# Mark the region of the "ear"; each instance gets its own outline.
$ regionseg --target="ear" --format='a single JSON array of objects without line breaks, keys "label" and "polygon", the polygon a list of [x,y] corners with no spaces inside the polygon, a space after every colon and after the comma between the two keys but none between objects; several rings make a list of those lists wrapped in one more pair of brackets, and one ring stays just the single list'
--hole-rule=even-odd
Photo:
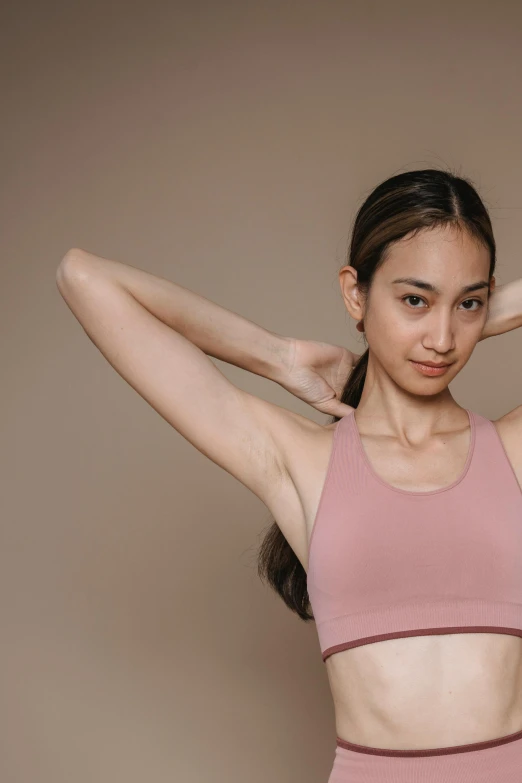
[{"label": "ear", "polygon": [[490,294],[493,293],[494,290],[496,285],[496,281],[494,276],[492,276],[490,280]]},{"label": "ear", "polygon": [[352,266],[346,265],[339,272],[339,280],[342,296],[346,307],[350,315],[358,322],[364,320],[364,299],[357,285],[357,270]]}]

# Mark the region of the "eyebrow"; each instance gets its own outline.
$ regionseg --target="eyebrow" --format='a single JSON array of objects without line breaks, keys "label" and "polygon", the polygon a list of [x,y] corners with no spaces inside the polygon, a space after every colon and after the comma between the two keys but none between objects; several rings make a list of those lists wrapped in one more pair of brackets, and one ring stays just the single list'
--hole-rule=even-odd
[{"label": "eyebrow", "polygon": [[[428,291],[438,294],[442,293],[438,287],[426,281],[425,281],[411,277],[401,277],[403,278],[398,278],[392,281],[392,284],[406,284]],[[485,288],[489,289],[489,285],[488,281],[478,281],[480,282],[465,286],[461,289],[460,294],[472,292]]]}]

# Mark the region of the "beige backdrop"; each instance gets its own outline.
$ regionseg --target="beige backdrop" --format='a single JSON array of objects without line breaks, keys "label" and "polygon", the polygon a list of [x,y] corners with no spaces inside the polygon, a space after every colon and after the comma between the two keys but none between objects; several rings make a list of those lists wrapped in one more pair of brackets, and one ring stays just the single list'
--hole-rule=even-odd
[{"label": "beige backdrop", "polygon": [[[86,336],[57,292],[54,273],[64,253],[75,245],[168,277],[282,334],[342,343],[357,351],[363,346],[340,297],[337,277],[356,210],[373,186],[400,170],[447,165],[472,178],[490,209],[498,243],[498,284],[520,277],[522,8],[518,2],[244,2],[30,2],[4,5],[2,25],[2,259],[3,477],[0,561],[0,779],[6,783],[267,783],[326,783],[336,749],[333,710],[314,625],[305,625],[256,578],[256,550],[272,517],[258,498],[187,443],[117,375]],[[519,332],[482,342],[451,389],[459,403],[493,419],[522,402]],[[240,387],[320,421],[330,420],[271,382],[217,361],[223,372]]]}]

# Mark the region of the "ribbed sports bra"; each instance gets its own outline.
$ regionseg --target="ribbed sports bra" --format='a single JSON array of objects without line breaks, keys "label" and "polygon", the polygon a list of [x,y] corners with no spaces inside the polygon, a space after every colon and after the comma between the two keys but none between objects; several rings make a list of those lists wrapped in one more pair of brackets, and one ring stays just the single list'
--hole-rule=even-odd
[{"label": "ribbed sports bra", "polygon": [[522,636],[522,492],[495,425],[489,419],[466,409],[470,423],[470,443],[466,462],[460,477],[448,486],[430,491],[407,491],[388,484],[375,473],[363,447],[353,411],[336,423],[327,471],[310,539],[307,584],[323,660],[338,651],[388,639],[422,635],[485,632]]}]

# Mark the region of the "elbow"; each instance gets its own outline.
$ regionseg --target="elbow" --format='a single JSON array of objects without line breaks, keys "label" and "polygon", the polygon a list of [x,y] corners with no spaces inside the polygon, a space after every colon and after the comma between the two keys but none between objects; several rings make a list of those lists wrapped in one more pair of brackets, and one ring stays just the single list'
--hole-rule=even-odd
[{"label": "elbow", "polygon": [[77,272],[82,263],[82,259],[85,255],[85,251],[80,249],[79,247],[72,247],[64,256],[58,265],[58,269],[56,271],[56,277],[63,277],[66,273]]},{"label": "elbow", "polygon": [[85,255],[86,255],[85,251],[79,248],[73,247],[67,251],[65,255],[62,260],[63,261],[74,259],[77,259]]},{"label": "elbow", "polygon": [[56,273],[56,283],[61,293],[65,292],[65,287],[70,285],[73,282],[81,282],[86,276],[86,270],[83,264],[84,251],[78,248],[72,248],[66,252],[58,267]]},{"label": "elbow", "polygon": [[58,271],[62,270],[62,272],[66,269],[70,269],[71,267],[76,266],[78,261],[85,255],[84,251],[78,248],[70,248],[65,254],[60,263],[58,267]]}]

